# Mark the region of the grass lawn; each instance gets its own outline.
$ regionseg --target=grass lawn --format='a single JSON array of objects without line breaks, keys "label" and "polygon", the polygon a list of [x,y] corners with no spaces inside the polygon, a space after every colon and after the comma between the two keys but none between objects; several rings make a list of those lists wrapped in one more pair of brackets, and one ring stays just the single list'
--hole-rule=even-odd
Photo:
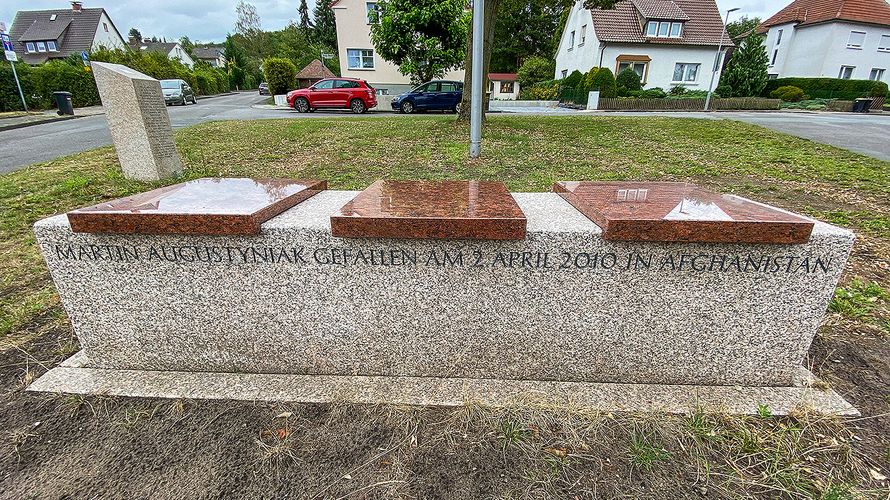
[{"label": "grass lawn", "polygon": [[[553,410],[362,408],[349,405],[263,405],[37,396],[21,392],[24,384],[78,349],[29,227],[39,218],[157,186],[124,180],[111,146],[0,175],[0,363],[5,401],[0,417],[8,442],[0,445],[0,463],[15,463],[0,482],[0,492],[39,491],[38,496],[105,494],[131,496],[223,496],[232,490],[268,497],[287,489],[334,497],[357,492],[358,496],[471,497],[490,494],[495,497],[634,496],[728,496],[760,495],[827,498],[887,494],[890,471],[890,169],[890,163],[738,122],[652,117],[491,117],[486,124],[482,159],[467,159],[467,128],[444,116],[279,120],[210,123],[177,131],[176,139],[190,178],[209,176],[327,178],[331,189],[362,189],[378,178],[503,180],[514,191],[548,191],[554,181],[619,179],[692,181],[721,191],[737,193],[855,229],[858,238],[847,273],[810,353],[809,366],[864,413],[862,419],[843,421],[803,413],[797,416],[744,418],[718,415],[592,415]],[[98,461],[79,478],[57,479],[36,486],[37,477],[71,476],[66,467],[77,459]],[[83,443],[63,448],[51,443],[70,439]],[[175,477],[158,491],[162,471]]]}]

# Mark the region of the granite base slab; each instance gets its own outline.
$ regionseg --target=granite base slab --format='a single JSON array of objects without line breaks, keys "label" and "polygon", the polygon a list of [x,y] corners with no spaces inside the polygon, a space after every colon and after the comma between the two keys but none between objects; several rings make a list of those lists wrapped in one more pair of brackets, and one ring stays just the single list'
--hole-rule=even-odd
[{"label": "granite base slab", "polygon": [[789,386],[807,352],[846,263],[853,240],[852,232],[816,221],[808,243],[792,245],[604,241],[599,227],[555,193],[513,193],[527,220],[526,239],[516,241],[353,239],[332,237],[330,219],[356,192],[324,191],[266,222],[257,236],[200,236],[73,233],[64,214],[37,222],[33,229],[73,327],[96,369],[344,376],[424,377],[650,384]]},{"label": "granite base slab", "polygon": [[714,413],[757,414],[759,406],[764,405],[775,415],[784,415],[794,411],[809,410],[825,414],[858,416],[859,412],[833,390],[814,387],[815,377],[802,367],[798,371],[795,387],[755,387],[631,384],[421,377],[342,376],[121,370],[93,368],[82,351],[33,382],[27,391],[111,396],[314,403],[350,403],[439,406],[458,406],[474,404],[489,407],[515,407],[551,409],[564,408],[579,410],[609,412],[657,412],[686,414],[698,410]]}]

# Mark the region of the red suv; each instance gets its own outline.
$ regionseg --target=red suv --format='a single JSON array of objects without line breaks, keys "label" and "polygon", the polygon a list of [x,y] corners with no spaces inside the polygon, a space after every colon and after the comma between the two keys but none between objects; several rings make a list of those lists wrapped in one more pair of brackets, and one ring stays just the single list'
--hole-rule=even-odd
[{"label": "red suv", "polygon": [[360,114],[377,105],[376,94],[374,88],[364,80],[348,78],[332,78],[321,80],[308,88],[291,91],[286,95],[289,106],[300,112],[307,112],[322,108],[337,108],[350,109],[355,113]]}]

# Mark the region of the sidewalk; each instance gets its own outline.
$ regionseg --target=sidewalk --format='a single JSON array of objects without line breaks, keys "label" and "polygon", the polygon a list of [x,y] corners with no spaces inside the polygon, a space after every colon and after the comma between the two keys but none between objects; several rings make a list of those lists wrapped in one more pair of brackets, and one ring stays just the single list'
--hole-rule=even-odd
[{"label": "sidewalk", "polygon": [[88,106],[90,107],[76,108],[73,115],[58,115],[55,109],[45,111],[21,116],[17,116],[5,118],[0,118],[0,131],[9,130],[47,123],[83,117],[96,115],[105,113],[103,106]]}]

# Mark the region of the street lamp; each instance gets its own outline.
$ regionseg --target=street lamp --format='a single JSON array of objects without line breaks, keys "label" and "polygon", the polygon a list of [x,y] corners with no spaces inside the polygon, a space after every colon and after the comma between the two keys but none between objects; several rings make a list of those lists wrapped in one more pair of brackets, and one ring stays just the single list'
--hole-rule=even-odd
[{"label": "street lamp", "polygon": [[740,10],[739,8],[732,8],[727,10],[725,19],[717,51],[715,55],[715,59],[705,103],[704,111],[708,111],[712,94],[712,91],[716,74],[720,66],[720,57],[726,29],[730,13]]},{"label": "street lamp", "polygon": [[482,93],[483,77],[482,73],[483,67],[484,11],[484,0],[473,0],[472,54],[471,65],[472,70],[471,81],[470,137],[470,144],[469,157],[474,158],[479,157],[481,150],[481,133],[483,114],[483,106]]}]

